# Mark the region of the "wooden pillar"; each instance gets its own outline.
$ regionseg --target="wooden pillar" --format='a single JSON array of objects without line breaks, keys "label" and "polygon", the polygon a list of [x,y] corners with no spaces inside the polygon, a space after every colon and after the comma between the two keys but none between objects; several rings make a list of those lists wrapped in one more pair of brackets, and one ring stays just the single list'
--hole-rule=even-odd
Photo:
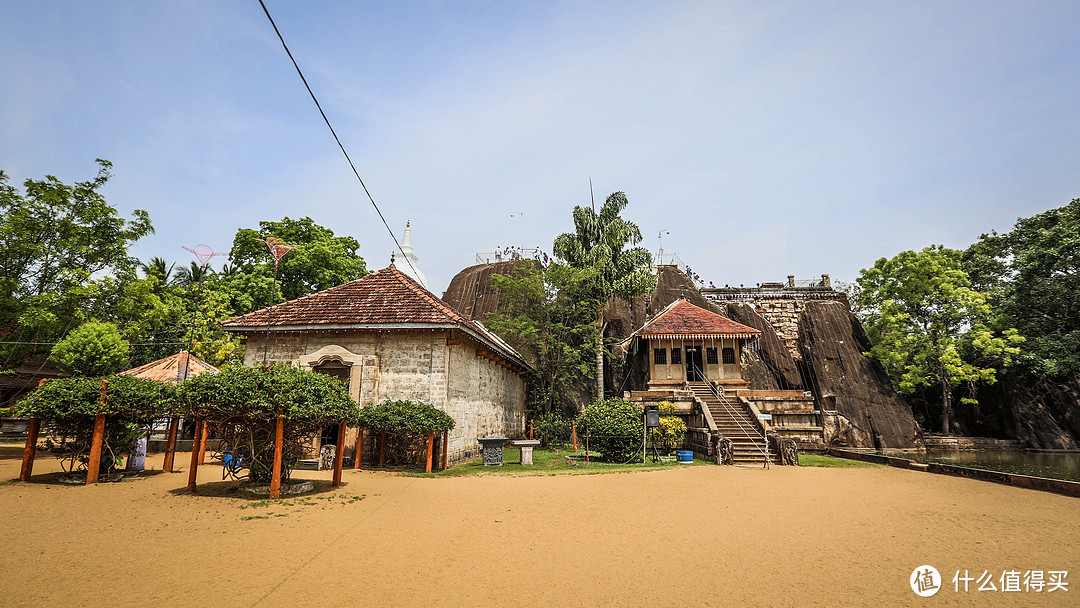
[{"label": "wooden pillar", "polygon": [[209,423],[204,422],[202,430],[201,437],[199,452],[199,464],[205,464],[206,445],[209,434]]},{"label": "wooden pillar", "polygon": [[102,453],[104,438],[105,414],[98,414],[95,419],[94,428],[88,466],[86,484],[92,484],[97,483],[99,479],[101,452]]},{"label": "wooden pillar", "polygon": [[164,457],[163,468],[164,472],[173,472],[174,459],[175,455],[175,448],[180,419],[177,417],[173,417],[170,422],[166,449]]},{"label": "wooden pillar", "polygon": [[347,423],[343,420],[339,425],[337,440],[337,444],[335,452],[335,460],[333,476],[333,487],[337,487],[341,485],[342,469],[343,469],[344,447]]},{"label": "wooden pillar", "polygon": [[576,420],[572,420],[572,439],[575,453],[579,452],[579,447],[578,438],[576,432]]},{"label": "wooden pillar", "polygon": [[192,493],[196,492],[197,471],[199,463],[199,457],[201,438],[203,433],[204,421],[202,416],[197,416],[195,429],[194,431],[187,489]]},{"label": "wooden pillar", "polygon": [[384,467],[385,463],[386,443],[386,432],[382,431],[380,434],[380,440],[379,465]]},{"label": "wooden pillar", "polygon": [[30,481],[34,461],[36,454],[36,446],[40,429],[40,418],[33,418],[29,421],[27,439],[24,450],[19,480],[22,481]]},{"label": "wooden pillar", "polygon": [[359,426],[354,457],[354,469],[360,469],[363,452],[364,428]]},{"label": "wooden pillar", "polygon": [[280,497],[281,481],[281,473],[283,442],[283,418],[279,412],[276,423],[275,440],[275,446],[273,466],[269,494],[269,498],[276,499]]},{"label": "wooden pillar", "polygon": [[447,470],[448,441],[448,430],[444,430],[442,440],[442,447],[441,470]]},{"label": "wooden pillar", "polygon": [[530,441],[534,439],[534,420],[530,420],[529,437]]},{"label": "wooden pillar", "polygon": [[427,441],[427,448],[426,465],[425,472],[429,473],[432,472],[433,453],[434,431],[429,431]]}]

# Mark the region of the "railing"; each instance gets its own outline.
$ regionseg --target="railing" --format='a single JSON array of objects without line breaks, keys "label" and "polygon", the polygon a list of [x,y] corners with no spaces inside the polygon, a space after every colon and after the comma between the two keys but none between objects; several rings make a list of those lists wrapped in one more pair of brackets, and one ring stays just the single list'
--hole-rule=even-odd
[{"label": "railing", "polygon": [[520,247],[509,247],[499,248],[492,252],[476,252],[476,264],[487,264],[493,261],[497,262],[518,260],[525,259],[532,259],[539,262],[544,266],[548,266],[553,260],[548,254],[538,248],[524,249]]},{"label": "railing", "polygon": [[[735,422],[738,426],[740,430],[750,441],[753,446],[765,456],[765,467],[767,468],[772,464],[768,450],[768,441],[763,431],[759,432],[757,428],[750,427],[755,432],[752,436],[742,421],[742,415],[745,412],[736,412],[735,408],[729,403],[723,395],[704,374],[701,369],[693,364],[693,370],[698,378],[702,379],[712,394]],[[762,440],[762,445],[758,445],[757,438]]]}]

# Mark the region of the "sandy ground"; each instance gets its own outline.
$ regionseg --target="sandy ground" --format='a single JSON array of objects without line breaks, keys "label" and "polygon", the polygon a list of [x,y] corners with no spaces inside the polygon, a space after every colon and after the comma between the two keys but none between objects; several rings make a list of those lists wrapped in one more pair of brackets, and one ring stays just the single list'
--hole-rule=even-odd
[{"label": "sandy ground", "polygon": [[[325,480],[315,497],[273,505],[227,496],[218,465],[199,468],[205,494],[192,496],[182,491],[188,475],[159,473],[142,480],[85,487],[40,483],[58,464],[46,454],[37,460],[34,482],[0,484],[2,566],[0,601],[1,606],[559,606],[730,606],[1080,605],[1080,500],[1047,493],[893,468],[847,469],[773,467],[771,471],[709,466],[630,474],[547,477],[410,478],[387,473],[346,471],[342,488],[330,490],[327,473],[300,471],[295,477]],[[1067,570],[1068,593],[954,592],[951,580],[956,569],[978,575],[988,569],[996,579],[1005,570]],[[910,572],[924,563],[937,567],[944,579],[942,590],[932,598],[918,598],[908,586]],[[0,481],[17,478],[21,446],[0,446]],[[160,468],[160,455],[148,461]]]}]

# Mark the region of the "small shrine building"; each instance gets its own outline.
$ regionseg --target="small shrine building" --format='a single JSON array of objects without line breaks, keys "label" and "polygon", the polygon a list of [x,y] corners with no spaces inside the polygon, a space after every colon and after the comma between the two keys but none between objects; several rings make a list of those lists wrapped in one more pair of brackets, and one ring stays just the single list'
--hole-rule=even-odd
[{"label": "small shrine building", "polygon": [[669,305],[628,338],[630,352],[644,357],[648,390],[681,389],[686,383],[708,381],[732,388],[746,388],[749,384],[744,380],[741,365],[742,351],[757,342],[761,334],[759,330],[733,321],[716,313],[701,308],[684,299],[679,299]]}]

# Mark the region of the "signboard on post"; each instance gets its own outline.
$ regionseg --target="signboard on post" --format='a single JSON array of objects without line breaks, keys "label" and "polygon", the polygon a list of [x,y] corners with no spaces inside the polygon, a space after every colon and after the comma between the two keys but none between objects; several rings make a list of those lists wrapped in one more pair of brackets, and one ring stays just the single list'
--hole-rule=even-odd
[{"label": "signboard on post", "polygon": [[758,414],[758,419],[761,421],[771,421],[772,419],[772,415],[770,414]]}]

